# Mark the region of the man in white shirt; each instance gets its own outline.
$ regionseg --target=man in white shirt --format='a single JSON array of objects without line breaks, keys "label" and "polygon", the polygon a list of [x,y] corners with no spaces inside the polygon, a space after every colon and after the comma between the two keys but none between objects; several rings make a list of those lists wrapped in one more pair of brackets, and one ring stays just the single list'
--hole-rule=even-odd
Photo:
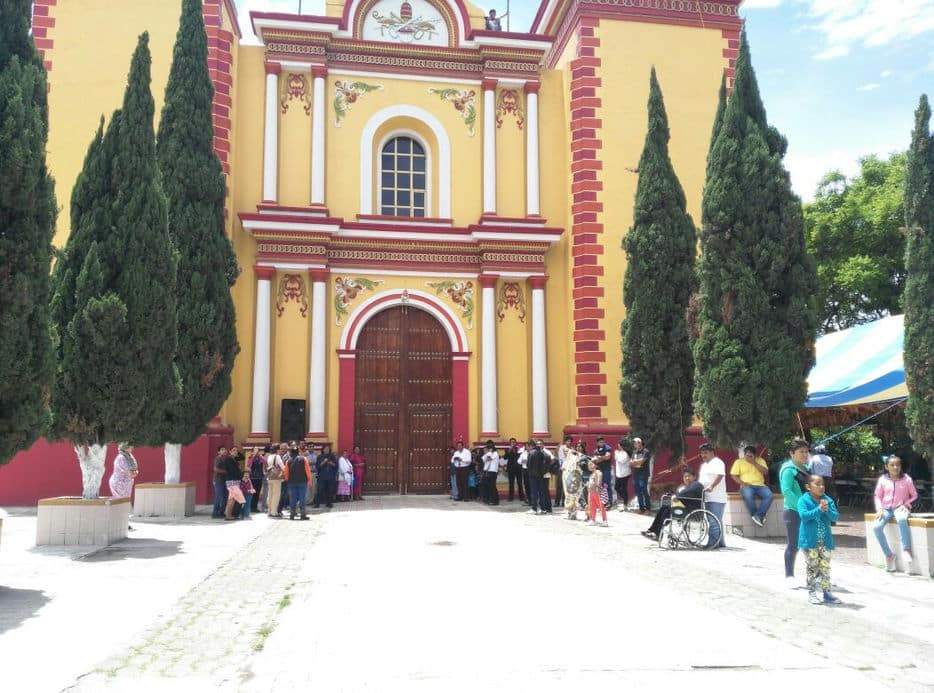
[{"label": "man in white shirt", "polygon": [[282,517],[280,505],[282,485],[283,481],[285,466],[283,457],[287,452],[287,447],[284,443],[280,445],[278,452],[272,452],[267,455],[265,471],[266,477],[266,484],[268,488],[267,499],[267,512],[270,517]]},{"label": "man in white shirt", "polygon": [[531,500],[529,494],[528,457],[534,447],[531,440],[525,443],[519,450],[518,462],[521,469],[521,472],[526,491],[526,498],[524,502],[525,505],[530,505]]},{"label": "man in white shirt", "polygon": [[499,497],[497,487],[497,480],[500,463],[500,456],[492,440],[488,440],[485,446],[485,450],[482,456],[482,461],[484,473],[483,484],[483,498],[485,503],[489,505],[499,505]]},{"label": "man in white shirt", "polygon": [[716,516],[719,522],[711,526],[708,539],[708,548],[722,548],[726,546],[723,540],[722,520],[727,500],[726,484],[725,480],[726,472],[724,461],[715,455],[714,447],[709,443],[703,443],[700,447],[700,454],[703,461],[699,469],[698,480],[705,489],[706,509]]},{"label": "man in white shirt", "polygon": [[463,501],[468,501],[468,495],[467,491],[468,487],[469,470],[472,463],[472,456],[470,450],[466,449],[462,440],[458,440],[456,445],[456,449],[451,458],[451,462],[454,466],[457,486],[459,495],[458,500]]}]

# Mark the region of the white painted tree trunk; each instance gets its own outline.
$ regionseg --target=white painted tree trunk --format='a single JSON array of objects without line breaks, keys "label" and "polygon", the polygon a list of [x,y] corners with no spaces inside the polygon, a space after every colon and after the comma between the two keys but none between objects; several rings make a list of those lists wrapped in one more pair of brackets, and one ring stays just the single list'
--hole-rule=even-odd
[{"label": "white painted tree trunk", "polygon": [[105,469],[106,445],[92,444],[94,445],[76,445],[75,448],[82,474],[83,494],[83,499],[97,499],[100,494],[100,487]]},{"label": "white painted tree trunk", "polygon": [[165,443],[164,448],[165,470],[164,483],[169,484],[176,484],[180,483],[181,454],[182,448],[182,444],[172,443]]}]

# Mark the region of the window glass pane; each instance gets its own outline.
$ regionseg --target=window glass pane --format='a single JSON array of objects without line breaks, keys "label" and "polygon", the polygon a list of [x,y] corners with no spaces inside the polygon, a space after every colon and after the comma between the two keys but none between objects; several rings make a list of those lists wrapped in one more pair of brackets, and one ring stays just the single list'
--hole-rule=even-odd
[{"label": "window glass pane", "polygon": [[399,173],[397,176],[397,182],[396,187],[401,188],[409,188],[411,184],[411,175],[407,173]]},{"label": "window glass pane", "polygon": [[412,139],[401,137],[395,139],[397,146],[397,151],[400,153],[409,153],[411,150]]},{"label": "window glass pane", "polygon": [[385,143],[382,150],[383,153],[391,153],[395,151],[395,138]]},{"label": "window glass pane", "polygon": [[414,192],[414,205],[418,207],[425,207],[425,193],[421,192]]},{"label": "window glass pane", "polygon": [[413,215],[415,217],[424,217],[425,213],[424,209],[416,208]]},{"label": "window glass pane", "polygon": [[425,189],[425,174],[415,174],[413,177],[413,182],[412,184],[414,188],[419,189]]},{"label": "window glass pane", "polygon": [[381,197],[381,203],[384,205],[390,204],[388,205],[394,204],[394,191],[390,189],[383,189]]},{"label": "window glass pane", "polygon": [[381,180],[382,180],[382,186],[387,187],[394,187],[394,179],[395,177],[393,172],[383,172]]},{"label": "window glass pane", "polygon": [[411,161],[409,156],[401,156],[401,155],[397,157],[397,170],[402,171],[409,171],[411,168]]},{"label": "window glass pane", "polygon": [[411,204],[410,199],[410,190],[397,190],[397,204],[402,205],[407,205]]},{"label": "window glass pane", "polygon": [[394,170],[394,158],[392,155],[382,154],[381,161],[382,169],[388,171]]},{"label": "window glass pane", "polygon": [[427,160],[423,157],[413,157],[413,171],[423,172],[426,170],[425,165]]},{"label": "window glass pane", "polygon": [[424,150],[420,143],[414,140],[411,140],[412,148],[412,153],[420,155],[424,155]]},{"label": "window glass pane", "polygon": [[395,216],[403,217],[407,217],[412,216],[410,207],[397,207],[396,210]]},{"label": "window glass pane", "polygon": [[385,216],[393,216],[394,214],[394,208],[390,206],[383,206],[381,209],[381,214]]}]

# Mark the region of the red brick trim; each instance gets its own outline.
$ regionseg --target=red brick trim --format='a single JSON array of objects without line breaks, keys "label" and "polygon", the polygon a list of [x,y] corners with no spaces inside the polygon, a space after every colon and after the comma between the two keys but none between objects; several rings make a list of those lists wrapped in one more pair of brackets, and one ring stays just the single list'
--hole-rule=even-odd
[{"label": "red brick trim", "polygon": [[57,0],[34,0],[31,20],[33,40],[37,50],[43,61],[47,73],[52,71],[52,51],[54,47],[54,39],[52,35],[56,22],[54,15],[54,8],[57,4]]},{"label": "red brick trim", "polygon": [[208,50],[207,60],[211,79],[214,87],[213,112],[214,130],[214,148],[225,174],[230,175],[231,149],[231,110],[232,104],[231,93],[233,84],[232,53],[231,48],[235,38],[233,33],[223,29],[223,18],[225,11],[239,36],[239,30],[235,13],[231,14],[230,0],[204,0],[202,10],[207,38]]},{"label": "red brick trim", "polygon": [[726,46],[723,50],[723,56],[726,61],[726,65],[724,69],[727,79],[727,88],[732,91],[733,80],[735,75],[736,60],[738,56],[740,43],[740,36],[742,24],[737,28],[722,29],[721,34],[724,40]]}]

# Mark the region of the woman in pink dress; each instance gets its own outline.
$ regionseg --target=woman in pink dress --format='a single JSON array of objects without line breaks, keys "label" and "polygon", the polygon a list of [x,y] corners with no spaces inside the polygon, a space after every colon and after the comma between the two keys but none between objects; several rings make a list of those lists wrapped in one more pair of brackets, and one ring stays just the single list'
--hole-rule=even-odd
[{"label": "woman in pink dress", "polygon": [[133,446],[125,444],[120,444],[118,454],[114,461],[113,472],[109,479],[110,492],[114,498],[129,498],[132,492],[135,478],[138,473],[138,465],[132,454]]},{"label": "woman in pink dress", "polygon": [[355,445],[352,453],[349,458],[353,468],[353,476],[354,480],[353,489],[353,499],[358,500],[362,500],[362,492],[364,475],[366,467],[366,458],[362,455],[360,446]]}]

